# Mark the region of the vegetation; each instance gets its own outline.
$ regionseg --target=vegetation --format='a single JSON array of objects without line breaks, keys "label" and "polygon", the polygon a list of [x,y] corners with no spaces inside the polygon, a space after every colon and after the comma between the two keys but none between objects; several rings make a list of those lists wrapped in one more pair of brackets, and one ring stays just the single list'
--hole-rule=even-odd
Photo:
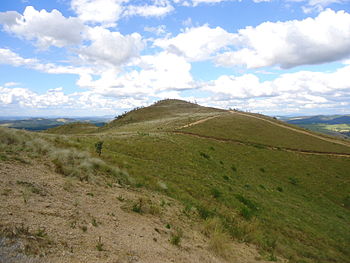
[{"label": "vegetation", "polygon": [[330,135],[348,138],[350,137],[350,115],[337,115],[323,116],[321,115],[319,116],[294,117],[288,118],[283,118],[281,119],[287,122],[316,132],[324,133]]},{"label": "vegetation", "polygon": [[[80,118],[76,119],[68,118],[36,118],[18,119],[0,120],[0,126],[19,129],[23,129],[33,131],[40,131],[49,129],[50,132],[55,133],[61,133],[64,129],[68,133],[78,133],[80,129],[86,132],[88,128],[92,129],[92,130],[104,125],[108,120],[107,118],[100,118]],[[65,126],[64,128],[60,128],[61,126]]]},{"label": "vegetation", "polygon": [[[206,225],[202,232],[210,238],[210,249],[224,258],[229,258],[232,252],[227,245],[231,239],[256,244],[266,259],[276,260],[279,255],[293,262],[349,262],[350,253],[347,249],[350,245],[350,237],[347,231],[350,219],[349,202],[349,191],[350,158],[330,155],[306,154],[296,151],[289,151],[285,148],[300,150],[342,153],[350,153],[350,147],[329,142],[259,120],[220,110],[202,107],[194,104],[173,100],[157,103],[153,106],[136,110],[126,114],[88,136],[81,135],[59,136],[46,134],[34,135],[29,133],[0,128],[0,160],[14,160],[20,151],[25,160],[44,155],[52,162],[57,172],[67,176],[94,183],[101,178],[105,181],[124,183],[160,192],[178,200],[184,204],[184,214],[195,221],[199,220]],[[140,201],[124,202],[130,211],[141,213],[151,206],[146,200]],[[94,145],[98,141],[103,141],[103,155],[98,158]],[[174,233],[169,241],[177,246],[182,239]],[[189,127],[182,127],[192,122],[215,116],[215,117]],[[193,134],[179,133],[179,131]]]}]

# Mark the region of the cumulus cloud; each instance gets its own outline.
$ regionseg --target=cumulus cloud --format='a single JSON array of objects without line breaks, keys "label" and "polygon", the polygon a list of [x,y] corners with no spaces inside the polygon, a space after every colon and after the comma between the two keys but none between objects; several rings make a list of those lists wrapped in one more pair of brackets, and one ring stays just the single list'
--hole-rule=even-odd
[{"label": "cumulus cloud", "polygon": [[119,19],[122,13],[123,9],[123,3],[129,2],[127,0],[71,0],[71,7],[76,13],[81,20],[85,22],[98,23],[102,24],[106,26],[115,26],[115,22]]},{"label": "cumulus cloud", "polygon": [[249,68],[256,68],[277,65],[283,68],[291,68],[299,65],[312,64],[317,64],[335,61],[346,58],[350,56],[350,14],[343,11],[336,12],[332,10],[328,9],[314,18],[308,18],[300,21],[296,20],[275,23],[267,22],[261,24],[256,27],[249,27],[239,30],[235,43],[242,48],[234,51],[229,51],[219,55],[216,60],[217,65],[228,66],[243,65]]},{"label": "cumulus cloud", "polygon": [[163,16],[173,11],[174,7],[170,3],[168,0],[153,0],[151,4],[137,5],[129,4],[130,0],[71,0],[71,7],[82,21],[94,24],[98,24],[105,27],[112,27],[116,26],[117,21],[123,17],[135,16],[152,17],[158,17]]},{"label": "cumulus cloud", "polygon": [[114,68],[111,68],[102,72],[99,79],[94,79],[91,74],[86,74],[82,75],[77,83],[80,87],[89,89],[100,95],[115,97],[125,97],[130,96],[134,98],[154,96],[158,93],[165,91],[190,89],[193,88],[193,80],[190,72],[191,66],[185,59],[176,55],[164,52],[154,55],[142,56],[138,64],[139,70],[132,70],[128,72],[121,72]]},{"label": "cumulus cloud", "polygon": [[66,105],[70,103],[70,98],[63,93],[62,88],[53,89],[49,90],[45,93],[40,95],[27,89],[23,88],[14,88],[0,87],[0,106],[2,106],[10,104],[14,104],[18,105],[22,107],[39,108],[43,108],[55,106]]},{"label": "cumulus cloud", "polygon": [[201,88],[214,94],[208,99],[221,106],[232,107],[237,107],[254,111],[262,111],[266,113],[270,111],[291,112],[304,109],[313,108],[327,108],[348,107],[350,95],[350,66],[346,66],[331,73],[304,71],[293,73],[283,74],[271,81],[262,81],[254,75],[248,74],[241,76],[222,76],[215,80],[207,83]]},{"label": "cumulus cloud", "polygon": [[144,45],[140,34],[136,33],[130,34],[125,36],[118,32],[113,32],[105,28],[97,26],[99,27],[89,28],[86,33],[86,37],[91,43],[90,45],[86,45],[81,47],[77,52],[82,59],[87,62],[102,65],[108,64],[111,65],[118,66],[126,62],[131,58],[139,55],[139,51],[143,48]]},{"label": "cumulus cloud", "polygon": [[29,66],[37,63],[38,61],[35,59],[27,59],[20,56],[9,49],[6,49],[0,48],[0,64],[5,64],[15,66]]},{"label": "cumulus cloud", "polygon": [[201,61],[209,59],[211,55],[225,47],[231,44],[234,40],[234,34],[229,33],[225,30],[220,27],[210,28],[207,24],[199,27],[186,28],[184,32],[179,34],[175,38],[170,38],[158,39],[154,41],[154,45],[162,48],[172,53],[186,57],[189,61]]},{"label": "cumulus cloud", "polygon": [[78,92],[80,93],[65,94],[62,87],[58,88],[50,89],[46,92],[42,94],[37,93],[25,88],[18,87],[14,88],[2,87],[0,85],[0,109],[3,114],[8,114],[8,116],[18,114],[23,115],[23,111],[25,110],[26,114],[43,115],[53,114],[62,116],[66,114],[68,115],[74,113],[78,115],[82,114],[86,115],[86,109],[90,117],[93,114],[114,114],[122,109],[129,109],[134,107],[147,105],[149,102],[147,97],[137,99],[133,98],[118,98],[117,100],[113,97],[106,96],[90,91]]},{"label": "cumulus cloud", "polygon": [[69,45],[76,45],[82,42],[82,38],[81,34],[84,30],[84,26],[78,18],[71,17],[67,18],[62,15],[59,11],[55,9],[50,12],[45,10],[37,11],[31,6],[27,6],[22,15],[14,11],[4,12],[0,12],[0,22],[6,31],[26,39],[36,41],[36,45],[40,48],[45,49],[52,45],[53,46],[61,47]]}]

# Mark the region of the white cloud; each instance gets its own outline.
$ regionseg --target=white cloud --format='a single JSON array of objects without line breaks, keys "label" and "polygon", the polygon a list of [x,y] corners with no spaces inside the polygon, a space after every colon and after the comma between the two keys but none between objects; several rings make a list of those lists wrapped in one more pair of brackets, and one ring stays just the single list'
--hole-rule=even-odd
[{"label": "white cloud", "polygon": [[261,81],[255,75],[249,74],[237,77],[224,75],[215,80],[210,82],[203,86],[203,90],[211,92],[213,95],[209,97],[207,103],[212,101],[214,105],[225,107],[236,107],[249,110],[268,113],[273,111],[276,112],[288,112],[301,111],[304,109],[312,109],[333,108],[344,109],[349,106],[350,90],[350,66],[346,66],[331,73],[304,71],[294,73],[284,74],[271,81]]},{"label": "white cloud", "polygon": [[240,1],[238,0],[174,0],[174,2],[180,4],[184,6],[197,6],[201,4],[215,4],[220,3],[226,1]]},{"label": "white cloud", "polygon": [[76,13],[81,20],[85,22],[100,23],[106,26],[115,26],[115,22],[119,19],[123,11],[123,3],[128,2],[128,0],[71,0],[71,7]]},{"label": "white cloud", "polygon": [[308,18],[300,21],[295,20],[284,22],[265,22],[256,27],[249,27],[239,30],[236,42],[241,48],[235,51],[231,51],[221,54],[217,57],[216,64],[223,66],[227,66],[244,65],[249,68],[256,68],[277,65],[283,68],[289,68],[300,65],[325,63],[344,59],[350,56],[350,14],[343,11],[336,12],[328,9],[314,18]]},{"label": "white cloud", "polygon": [[17,54],[12,51],[8,49],[4,49],[0,48],[0,64],[6,64],[14,66],[23,66],[23,65],[27,66],[35,64],[38,61],[35,59],[27,59],[23,58]]},{"label": "white cloud", "polygon": [[173,11],[174,11],[174,7],[168,2],[170,1],[162,0],[156,0],[158,1],[154,1],[154,3],[150,5],[149,4],[143,5],[127,5],[123,14],[125,16],[134,16],[136,15],[146,17],[160,17],[165,15]]},{"label": "white cloud", "polygon": [[45,10],[37,11],[32,6],[28,6],[24,11],[23,15],[13,11],[7,12],[0,12],[0,23],[3,24],[6,31],[29,40],[35,40],[38,47],[45,49],[52,45],[53,46],[61,47],[69,45],[76,45],[80,43],[82,39],[81,34],[84,30],[84,26],[80,20],[73,17],[65,18],[59,11],[55,9],[50,12]]},{"label": "white cloud", "polygon": [[17,82],[8,82],[4,84],[5,87],[9,87],[18,86],[21,84]]},{"label": "white cloud", "polygon": [[130,58],[139,56],[139,51],[144,47],[141,37],[141,35],[137,33],[132,33],[134,34],[124,36],[118,32],[112,32],[105,28],[101,27],[94,27],[88,29],[86,36],[92,43],[88,46],[84,46],[80,47],[77,51],[80,57],[86,62],[95,64],[100,65],[110,65],[119,66],[122,64],[127,62]]},{"label": "white cloud", "polygon": [[48,90],[45,94],[40,95],[27,89],[23,88],[6,88],[0,87],[0,106],[2,106],[10,104],[14,104],[18,105],[22,107],[37,108],[43,108],[55,106],[66,105],[70,103],[70,98],[64,94],[61,88]]},{"label": "white cloud", "polygon": [[274,94],[274,88],[268,83],[261,83],[258,77],[252,74],[246,74],[246,75],[235,77],[237,76],[229,76],[225,75],[221,76],[216,80],[209,83],[204,89],[215,93],[224,94],[228,95],[231,98],[246,98],[266,96],[270,96]]},{"label": "white cloud", "polygon": [[143,97],[157,96],[157,94],[162,92],[189,89],[193,88],[193,80],[191,74],[190,75],[191,66],[185,59],[176,55],[165,52],[151,56],[151,55],[141,57],[138,65],[141,69],[122,73],[115,69],[111,68],[102,72],[99,79],[95,80],[92,78],[91,74],[82,75],[77,83],[80,87],[92,90],[96,93],[108,97],[127,97],[129,96],[136,99]]},{"label": "white cloud", "polygon": [[94,24],[98,24],[104,27],[112,27],[116,26],[117,21],[123,17],[135,16],[152,17],[161,17],[171,12],[175,9],[168,0],[153,0],[151,4],[135,5],[129,4],[130,0],[71,0],[71,7],[82,21]]},{"label": "white cloud", "polygon": [[302,8],[305,13],[310,13],[314,11],[319,12],[323,11],[326,7],[332,4],[345,4],[350,2],[350,0],[286,0],[289,2],[306,2],[306,3]]},{"label": "white cloud", "polygon": [[229,33],[223,29],[219,27],[211,28],[207,25],[204,25],[200,27],[187,28],[184,32],[177,35],[176,37],[168,39],[158,39],[154,41],[154,45],[162,48],[168,51],[178,55],[182,55],[191,61],[200,61],[209,59],[211,55],[232,43],[234,39],[234,34]]},{"label": "white cloud", "polygon": [[166,26],[164,25],[160,25],[156,27],[150,27],[148,26],[144,27],[144,31],[147,32],[153,33],[159,36],[160,35],[162,35],[166,33]]}]

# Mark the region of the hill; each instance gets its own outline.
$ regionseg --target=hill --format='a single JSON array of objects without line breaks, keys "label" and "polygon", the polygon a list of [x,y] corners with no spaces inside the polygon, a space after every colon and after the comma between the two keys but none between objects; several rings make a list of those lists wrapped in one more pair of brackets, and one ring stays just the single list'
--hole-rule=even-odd
[{"label": "hill", "polygon": [[96,125],[89,123],[75,122],[67,124],[63,125],[62,125],[52,128],[45,130],[46,133],[57,134],[71,134],[90,133],[95,131],[99,128]]},{"label": "hill", "polygon": [[[116,181],[132,193],[137,192],[150,193],[157,199],[172,200],[181,214],[170,214],[174,225],[180,225],[184,233],[197,228],[196,235],[203,235],[203,243],[199,246],[222,262],[251,262],[262,260],[297,262],[350,262],[348,224],[350,217],[350,147],[347,141],[310,132],[265,116],[203,107],[195,104],[174,100],[166,100],[145,108],[134,110],[89,134],[54,135],[25,133],[18,135],[23,136],[40,136],[40,145],[49,145],[63,150],[66,154],[54,154],[61,151],[44,150],[35,143],[24,144],[36,150],[34,155],[14,138],[3,147],[1,158],[5,163],[18,162],[18,152],[40,159],[42,155],[49,156],[47,161],[56,172],[63,174],[63,178],[86,181],[98,189],[107,185],[108,191],[118,193],[118,187],[112,187]],[[235,247],[238,241],[249,245],[260,252],[247,260],[248,252],[238,261],[231,256],[243,253]],[[103,141],[101,160],[103,165],[96,161],[95,145],[96,141]],[[87,162],[78,151],[86,151],[91,158]],[[140,203],[133,203],[132,210],[139,211]],[[182,225],[184,219],[190,227]],[[105,183],[99,182],[104,177]]]},{"label": "hill", "polygon": [[283,118],[281,119],[291,124],[297,125],[306,129],[312,130],[312,131],[324,133],[330,135],[346,138],[350,138],[350,115],[331,115],[327,116],[321,115],[316,116],[311,116],[297,117]]},{"label": "hill", "polygon": [[63,125],[78,122],[89,123],[98,126],[102,126],[109,121],[109,118],[98,117],[74,118],[33,118],[17,117],[19,118],[13,117],[14,118],[8,117],[2,117],[0,120],[0,126],[5,127],[35,131],[40,131],[45,130]]}]

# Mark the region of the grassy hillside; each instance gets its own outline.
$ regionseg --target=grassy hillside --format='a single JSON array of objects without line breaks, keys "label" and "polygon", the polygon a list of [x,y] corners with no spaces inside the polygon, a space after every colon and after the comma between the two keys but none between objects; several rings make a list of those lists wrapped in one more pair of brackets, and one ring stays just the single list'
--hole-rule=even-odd
[{"label": "grassy hillside", "polygon": [[101,132],[122,132],[161,131],[172,130],[175,128],[209,116],[214,116],[225,112],[224,110],[204,107],[196,104],[178,100],[168,100],[160,101],[148,107],[136,109],[118,116],[117,116],[115,120],[106,125],[98,130]]},{"label": "grassy hillside", "polygon": [[197,125],[183,129],[186,131],[198,134],[211,136],[219,138],[233,139],[240,140],[244,142],[250,142],[263,145],[271,145],[271,146],[314,151],[333,152],[339,152],[350,153],[350,147],[322,140],[318,138],[301,133],[296,132],[293,130],[287,129],[287,124],[284,128],[275,124],[280,124],[278,121],[272,120],[269,122],[251,117],[247,117],[247,115],[242,115],[235,113],[228,113],[217,118],[212,119]]},{"label": "grassy hillside", "polygon": [[76,123],[71,123],[63,125],[45,130],[45,133],[58,134],[71,134],[90,133],[95,131],[99,128],[96,125],[88,123],[74,122]]},{"label": "grassy hillside", "polygon": [[335,136],[346,138],[350,138],[350,115],[335,115],[325,116],[321,115],[319,116],[310,116],[298,117],[282,118],[282,120],[292,124],[297,125],[306,129],[313,131]]},{"label": "grassy hillside", "polygon": [[96,126],[102,126],[109,121],[109,118],[101,117],[94,117],[88,118],[90,117],[72,118],[28,118],[22,117],[25,119],[20,119],[14,118],[8,117],[8,120],[4,116],[0,120],[0,126],[5,127],[28,130],[33,131],[40,131],[45,130],[72,123],[81,122],[94,124]]},{"label": "grassy hillside", "polygon": [[[96,141],[104,141],[101,158],[107,167],[118,167],[124,172],[116,177],[134,187],[156,191],[179,201],[183,204],[182,214],[190,220],[206,227],[200,231],[209,238],[209,243],[221,241],[215,252],[220,255],[225,255],[231,248],[224,245],[232,240],[254,244],[259,248],[261,259],[275,261],[284,258],[291,262],[309,263],[314,262],[350,262],[350,238],[349,234],[350,210],[350,168],[349,147],[342,141],[314,136],[279,126],[279,122],[266,118],[267,121],[226,111],[209,108],[174,100],[167,100],[149,107],[130,112],[92,134],[85,135],[81,134],[63,136],[42,134],[42,139],[51,142],[55,147],[89,152],[89,156],[96,157],[95,146]],[[91,178],[100,178],[99,174],[109,174],[105,167],[102,171],[89,170]],[[76,175],[84,177],[83,173],[63,170],[66,175]],[[72,167],[81,167],[79,163]]]}]

